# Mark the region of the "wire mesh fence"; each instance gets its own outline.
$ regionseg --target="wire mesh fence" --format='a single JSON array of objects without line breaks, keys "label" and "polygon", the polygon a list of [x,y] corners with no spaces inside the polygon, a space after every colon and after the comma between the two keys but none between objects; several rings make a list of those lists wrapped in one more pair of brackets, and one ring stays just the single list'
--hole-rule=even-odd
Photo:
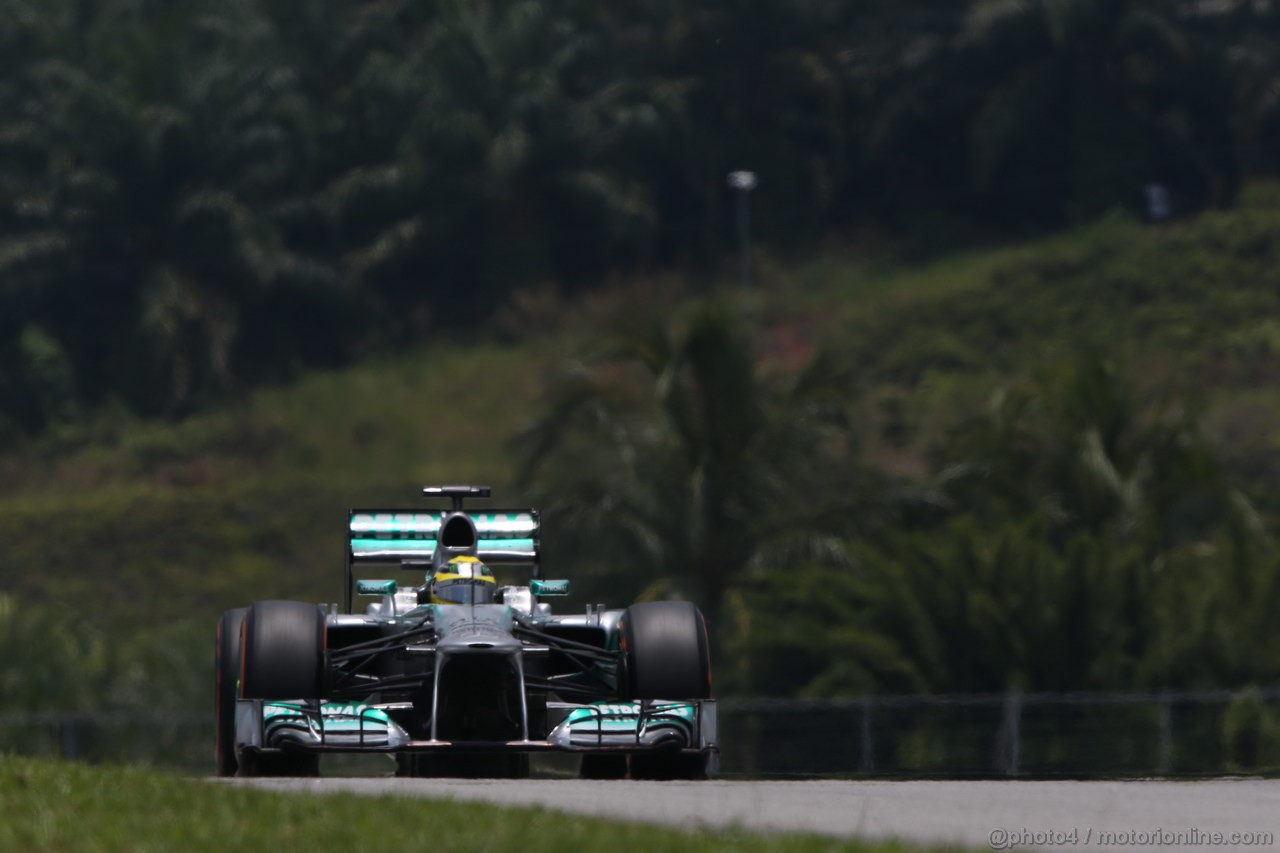
[{"label": "wire mesh fence", "polygon": [[[1280,689],[1243,691],[892,696],[805,700],[772,698],[720,700],[719,709],[723,773],[755,777],[935,777],[940,778],[1181,776],[1280,772]],[[213,763],[213,713],[110,713],[0,715],[0,751],[28,755],[55,755],[93,762],[140,762],[193,773],[209,773]]]},{"label": "wire mesh fence", "polygon": [[727,700],[721,703],[722,767],[726,772],[757,776],[1074,777],[1213,775],[1280,771],[1280,689],[1243,691],[1031,694],[1016,693],[939,696],[895,696],[813,700],[775,699]]}]

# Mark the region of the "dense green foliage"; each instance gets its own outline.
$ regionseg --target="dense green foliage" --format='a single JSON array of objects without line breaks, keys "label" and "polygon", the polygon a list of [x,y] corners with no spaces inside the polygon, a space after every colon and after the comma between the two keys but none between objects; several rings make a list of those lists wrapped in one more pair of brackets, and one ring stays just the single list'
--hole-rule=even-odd
[{"label": "dense green foliage", "polygon": [[348,851],[358,849],[412,849],[426,845],[441,851],[560,851],[568,849],[623,849],[693,851],[741,850],[746,851],[901,851],[913,849],[897,843],[873,843],[784,834],[763,835],[732,830],[681,830],[577,816],[567,821],[563,813],[539,808],[504,808],[402,797],[318,796],[261,791],[175,777],[132,767],[91,767],[62,762],[0,757],[0,796],[5,801],[6,819],[0,825],[0,848],[59,851],[223,851],[229,849],[301,849],[321,851]]},{"label": "dense green foliage", "polygon": [[[0,667],[6,709],[205,703],[207,632],[221,609],[261,597],[339,600],[341,509],[362,502],[398,504],[424,481],[484,481],[547,510],[548,552],[590,601],[674,594],[697,599],[712,617],[724,692],[805,693],[1240,686],[1280,680],[1280,558],[1274,550],[1277,403],[1267,387],[1280,359],[1280,250],[1273,188],[1256,177],[1280,170],[1280,13],[1271,4],[1080,0],[929,2],[578,3],[396,2],[0,0],[0,445],[16,449],[1,458],[0,641],[10,662],[47,654],[49,668]],[[680,297],[675,278],[716,281],[732,229],[726,171],[746,167],[762,175],[752,202],[762,288],[743,306]],[[1083,222],[1049,240],[902,269],[902,255]],[[1228,206],[1154,228],[1134,221],[1150,183],[1166,185],[1181,214]],[[385,349],[401,352],[273,390],[248,390]],[[890,250],[811,249],[845,235]],[[598,287],[621,272],[641,284],[630,293]],[[192,415],[219,396],[233,404]]]},{"label": "dense green foliage", "polygon": [[[1250,208],[1159,231],[1113,220],[1001,258],[949,263],[880,285],[873,274],[847,285],[827,275],[812,296],[783,287],[765,298],[784,317],[766,325],[756,349],[774,353],[753,375],[723,368],[749,358],[744,340],[722,333],[717,356],[688,357],[680,346],[636,348],[634,331],[622,330],[623,349],[604,347],[549,388],[544,429],[556,437],[535,480],[549,501],[566,509],[561,536],[594,554],[584,565],[616,566],[632,590],[682,588],[719,615],[718,635],[733,663],[718,670],[718,683],[728,691],[832,693],[1231,687],[1280,679],[1272,614],[1280,601],[1280,559],[1270,539],[1275,522],[1269,418],[1276,412],[1266,392],[1250,390],[1274,369],[1276,355],[1267,335],[1277,296],[1273,215],[1258,191]],[[694,429],[710,411],[750,435],[753,423],[783,422],[801,441],[771,442],[735,457]],[[818,409],[759,388],[805,386],[818,368],[834,388]],[[839,330],[833,353],[806,349],[814,327]],[[715,537],[731,543],[729,580],[707,584],[728,551]],[[740,484],[725,501],[703,485],[726,479]],[[677,318],[668,326],[677,343],[699,326]],[[778,530],[793,534],[806,548],[779,548]],[[642,371],[631,370],[637,352],[653,353]],[[837,318],[823,308],[834,294],[840,297]]]},{"label": "dense green foliage", "polygon": [[[532,433],[554,435],[555,443],[532,446],[547,501],[559,512],[560,535],[603,563],[608,583],[652,581],[645,595],[682,588],[716,617],[719,637],[734,653],[719,682],[731,691],[831,693],[1113,689],[1228,686],[1280,679],[1280,632],[1271,616],[1280,598],[1280,561],[1263,522],[1192,417],[1175,400],[1145,404],[1133,382],[1104,358],[1087,354],[1003,388],[987,411],[958,419],[934,449],[924,478],[898,482],[879,476],[848,451],[845,395],[831,393],[822,355],[795,376],[791,392],[771,399],[752,391],[744,342],[722,332],[725,314],[696,315],[680,346],[660,353],[652,371],[629,383],[611,352],[592,373],[554,389],[550,414]],[[706,431],[713,418],[725,418],[729,427]]]},{"label": "dense green foliage", "polygon": [[[546,334],[513,346],[441,346],[251,395],[244,404],[170,424],[109,420],[0,459],[10,490],[0,505],[3,587],[17,597],[0,612],[5,708],[208,707],[210,627],[222,609],[269,596],[332,602],[340,597],[341,522],[345,506],[405,503],[422,482],[489,480],[506,503],[534,502],[545,510],[549,572],[575,579],[575,599],[622,606],[636,596],[687,595],[712,614],[721,694],[1243,687],[1280,680],[1274,613],[1280,601],[1271,421],[1280,413],[1266,385],[1280,355],[1267,330],[1277,288],[1261,188],[1243,211],[1212,214],[1162,230],[1111,220],[1032,245],[887,274],[827,257],[777,271],[760,298],[769,321],[747,330],[736,307],[687,299],[675,313],[654,305],[650,288],[524,310]],[[828,330],[829,347],[812,348],[815,330]],[[26,665],[39,652],[52,668]]]},{"label": "dense green foliage", "polygon": [[646,2],[617,8],[582,2],[335,3],[330,0],[186,0],[180,3],[1,0],[0,34],[0,439],[75,420],[108,403],[150,414],[180,414],[229,391],[490,317],[514,292],[550,281],[578,293],[612,272],[694,264],[714,269],[731,236],[732,200],[723,178],[733,168],[757,170],[756,233],[781,251],[866,224],[904,236],[933,251],[966,234],[998,234],[1086,219],[1111,208],[1139,209],[1146,184],[1162,183],[1182,211],[1232,202],[1242,177],[1276,170],[1280,116],[1275,97],[1280,11],[1261,3],[1204,4],[1195,0],[972,2]]},{"label": "dense green foliage", "polygon": [[758,689],[805,682],[808,692],[950,692],[1015,688],[1044,691],[1227,686],[1280,679],[1280,658],[1267,651],[1280,640],[1271,617],[1280,595],[1280,561],[1259,517],[1217,462],[1200,432],[1182,417],[1139,408],[1125,394],[1131,389],[1101,361],[1088,360],[1003,394],[994,408],[940,450],[929,507],[863,539],[854,571],[830,571],[814,565],[801,583],[766,578],[747,595],[759,612],[780,611],[804,626],[775,643],[749,634],[741,640],[756,665],[749,674]]},{"label": "dense green foliage", "polygon": [[252,393],[243,403],[172,424],[115,419],[49,439],[0,459],[6,490],[0,502],[0,586],[10,598],[1,610],[0,710],[160,707],[187,710],[210,707],[212,692],[211,633],[221,610],[261,598],[341,601],[344,510],[353,505],[403,505],[424,482],[491,481],[500,495],[511,475],[502,448],[520,418],[534,405],[537,352],[473,346],[461,349],[436,347],[330,374],[318,373],[288,387]]},{"label": "dense green foliage", "polygon": [[[0,613],[5,708],[207,707],[210,628],[222,609],[262,597],[339,600],[342,509],[355,504],[402,505],[422,482],[490,480],[505,503],[534,502],[545,510],[549,572],[575,579],[574,600],[623,605],[637,596],[687,595],[712,614],[721,694],[1237,687],[1280,680],[1274,612],[1280,603],[1270,423],[1279,412],[1265,385],[1280,355],[1267,330],[1277,288],[1261,189],[1245,211],[1213,214],[1163,230],[1111,220],[1037,244],[889,274],[826,258],[778,270],[760,298],[770,321],[747,329],[737,308],[687,299],[675,313],[654,305],[649,288],[523,310],[545,334],[515,346],[441,346],[251,395],[243,405],[169,424],[109,420],[0,459],[10,489],[0,508],[4,589],[17,596]],[[814,330],[828,330],[830,346],[813,349]],[[985,359],[951,357],[962,346]],[[26,665],[39,652],[51,667]]]},{"label": "dense green foliage", "polygon": [[616,593],[685,597],[700,602],[714,621],[729,590],[741,582],[752,566],[803,559],[811,553],[827,551],[838,559],[845,546],[836,538],[859,508],[855,500],[814,513],[805,497],[812,491],[831,493],[850,488],[851,454],[846,406],[847,380],[828,358],[818,358],[795,376],[773,384],[758,375],[743,331],[724,307],[697,306],[673,328],[661,321],[620,341],[595,369],[573,362],[551,387],[547,412],[520,435],[524,482],[535,484],[534,496],[558,525],[547,534],[548,547],[592,571],[587,578]]}]

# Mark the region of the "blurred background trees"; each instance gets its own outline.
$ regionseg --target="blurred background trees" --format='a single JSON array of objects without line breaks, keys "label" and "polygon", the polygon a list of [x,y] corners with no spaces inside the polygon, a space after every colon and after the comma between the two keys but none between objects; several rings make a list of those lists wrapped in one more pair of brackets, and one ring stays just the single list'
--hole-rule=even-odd
[{"label": "blurred background trees", "polygon": [[1280,22],[1267,4],[1203,4],[1187,0],[930,3],[640,3],[618,11],[581,3],[339,3],[272,0],[166,3],[3,0],[0,4],[0,351],[7,430],[15,436],[84,415],[109,400],[145,414],[182,414],[236,389],[490,317],[519,290],[553,280],[572,293],[611,273],[676,266],[715,268],[730,236],[726,172],[748,166],[765,176],[757,196],[762,236],[779,251],[813,245],[827,234],[869,223],[910,236],[927,228],[935,252],[954,234],[991,237],[1078,221],[1115,207],[1139,210],[1146,184],[1166,185],[1182,212],[1231,203],[1243,175],[1275,170],[1274,56]]},{"label": "blurred background trees", "polygon": [[[914,258],[1041,233],[1111,214],[1142,215],[1148,186],[1165,187],[1178,217],[1237,204],[1243,185],[1280,172],[1280,12],[1267,3],[1186,0],[971,2],[645,0],[617,8],[582,2],[254,0],[0,0],[0,446],[11,452],[109,409],[176,421],[257,386],[434,338],[492,338],[497,316],[519,337],[523,312],[571,313],[621,275],[653,283],[667,270],[713,282],[728,270],[734,199],[723,181],[731,169],[755,170],[754,230],[770,258],[812,257],[823,243],[867,240]],[[1122,228],[994,269],[980,290],[936,288],[893,311],[806,305],[800,284],[776,297],[780,325],[808,311],[803,337],[836,329],[827,346],[777,354],[765,329],[715,301],[638,299],[610,329],[587,318],[589,344],[557,369],[533,421],[514,440],[520,489],[548,513],[547,548],[592,601],[675,595],[697,600],[714,619],[719,691],[809,694],[1237,686],[1280,679],[1280,564],[1266,528],[1278,508],[1266,489],[1242,485],[1241,469],[1276,470],[1206,439],[1202,414],[1183,393],[1155,393],[1122,358],[1129,339],[1203,359],[1168,362],[1194,380],[1239,371],[1274,376],[1279,251],[1272,208],[1137,240]],[[245,588],[284,562],[294,566],[328,492],[294,500],[329,464],[322,440],[300,447],[297,410],[182,440],[156,433],[63,488],[68,492],[162,470],[163,488],[138,500],[137,540],[163,528],[177,544],[126,566],[138,575],[172,569],[183,546],[209,555],[239,537]],[[157,626],[128,637],[69,620],[52,648],[74,690],[17,669],[1,672],[11,706],[163,700],[201,693],[187,662],[204,641],[191,625]],[[337,440],[352,483],[379,453],[378,486],[413,478],[430,416],[385,417],[375,402],[408,393],[417,363],[392,383],[352,384],[340,411],[360,410]],[[914,423],[906,473],[867,452],[888,444],[867,388],[898,401],[954,393]],[[143,524],[173,484],[208,484],[221,521],[190,537],[185,503]],[[4,648],[28,649],[48,614],[4,600],[0,612]],[[274,483],[251,503],[218,479],[225,459],[228,478],[273,477],[282,459],[313,478]],[[122,544],[102,534],[115,507],[76,533],[97,547],[82,590]],[[494,455],[508,388],[489,393],[484,453]],[[1047,355],[1035,344],[1054,335],[1073,345]],[[472,380],[490,366],[449,364]],[[969,384],[935,381],[966,369]]]},{"label": "blurred background trees", "polygon": [[741,317],[714,305],[695,303],[682,317],[654,319],[627,311],[620,334],[605,339],[583,359],[564,362],[545,391],[542,412],[516,439],[523,487],[549,518],[546,545],[593,602],[678,597],[695,601],[707,612],[719,654],[717,688],[729,693],[787,695],[1210,688],[1280,679],[1280,635],[1267,616],[1280,600],[1280,562],[1267,525],[1206,435],[1189,398],[1143,387],[1109,356],[1090,351],[1044,364],[1028,376],[999,386],[985,408],[962,415],[931,451],[925,473],[895,478],[869,462],[858,439],[853,376],[822,350],[796,371],[756,361]]},{"label": "blurred background trees", "polygon": [[942,490],[930,516],[900,516],[851,538],[852,570],[809,561],[759,578],[747,593],[747,607],[757,613],[753,631],[725,627],[724,639],[749,666],[734,687],[766,693],[796,690],[812,695],[867,692],[1065,691],[1169,687],[1202,688],[1280,678],[1280,658],[1269,651],[1280,639],[1263,614],[1275,605],[1280,575],[1274,545],[1257,513],[1217,462],[1193,418],[1164,406],[1139,406],[1132,384],[1108,362],[1088,355],[996,395],[991,409],[940,447],[934,469]]},{"label": "blurred background trees", "polygon": [[652,319],[647,327],[606,343],[594,364],[570,363],[550,390],[547,411],[518,437],[524,485],[557,521],[547,540],[566,562],[594,569],[594,590],[619,598],[680,596],[698,602],[715,622],[740,588],[798,562],[818,560],[846,567],[850,563],[840,537],[865,519],[874,499],[859,491],[865,476],[855,457],[856,445],[847,410],[847,379],[826,354],[820,353],[793,376],[765,376],[757,368],[746,330],[726,305],[699,305],[686,317]]}]

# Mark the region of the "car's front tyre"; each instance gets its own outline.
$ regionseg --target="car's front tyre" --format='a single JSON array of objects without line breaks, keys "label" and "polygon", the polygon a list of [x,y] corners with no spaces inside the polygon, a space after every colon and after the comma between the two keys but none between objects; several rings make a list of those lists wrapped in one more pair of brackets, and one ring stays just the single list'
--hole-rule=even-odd
[{"label": "car's front tyre", "polygon": [[703,615],[692,603],[680,601],[658,601],[632,605],[624,612],[620,627],[625,670],[623,689],[627,699],[703,699],[711,697],[711,669],[706,627]]},{"label": "car's front tyre", "polygon": [[235,752],[235,704],[238,694],[241,660],[241,636],[245,607],[225,611],[218,623],[216,631],[215,672],[215,774],[221,777],[234,776],[239,768]]},{"label": "car's front tyre", "polygon": [[[245,698],[271,700],[322,699],[325,670],[325,618],[317,605],[291,601],[260,601],[250,607],[244,616],[242,635],[241,695]],[[315,755],[246,753],[241,756],[239,774],[246,776],[313,776],[318,774],[319,757]]]},{"label": "car's front tyre", "polygon": [[[711,698],[711,667],[706,624],[702,614],[692,603],[677,601],[660,601],[636,604],[626,609],[620,624],[624,669],[621,685],[624,698],[639,700],[650,699],[678,700]],[[634,753],[629,760],[632,779],[709,779],[709,755],[689,751]]]}]

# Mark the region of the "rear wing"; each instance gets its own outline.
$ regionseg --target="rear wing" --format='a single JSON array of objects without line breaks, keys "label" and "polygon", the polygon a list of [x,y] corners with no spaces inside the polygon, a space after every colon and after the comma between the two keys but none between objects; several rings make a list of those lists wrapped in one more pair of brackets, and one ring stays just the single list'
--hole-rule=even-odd
[{"label": "rear wing", "polygon": [[[538,513],[535,509],[491,510],[480,512],[424,512],[400,509],[352,509],[349,514],[348,533],[349,558],[351,563],[390,563],[431,560],[440,544],[451,550],[474,548],[473,554],[484,562],[503,565],[537,565],[540,550]],[[474,535],[462,525],[451,521],[459,515],[469,518],[474,528]]]},{"label": "rear wing", "polygon": [[411,568],[438,567],[457,555],[472,555],[488,564],[530,566],[533,578],[540,578],[540,524],[538,512],[531,508],[476,511],[421,511],[410,509],[351,509],[348,516],[345,607],[350,612],[354,566],[365,564],[398,564]]}]

